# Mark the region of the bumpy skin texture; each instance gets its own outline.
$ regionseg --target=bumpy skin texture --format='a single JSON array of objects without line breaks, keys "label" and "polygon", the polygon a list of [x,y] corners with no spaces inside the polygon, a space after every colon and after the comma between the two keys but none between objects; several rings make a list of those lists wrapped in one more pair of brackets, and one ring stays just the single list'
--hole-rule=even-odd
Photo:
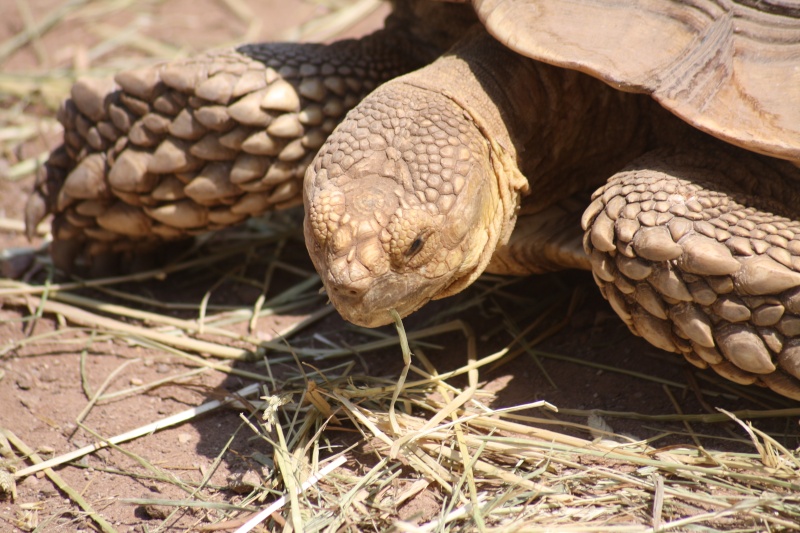
[{"label": "bumpy skin texture", "polygon": [[761,157],[709,142],[705,150],[684,149],[653,152],[613,177],[593,195],[594,200],[584,215],[585,245],[597,283],[616,312],[636,335],[640,335],[659,348],[683,354],[690,363],[702,368],[709,366],[722,376],[742,384],[759,383],[794,399],[800,399],[800,228],[796,210],[800,196],[800,171],[789,163]]},{"label": "bumpy skin texture", "polygon": [[494,230],[492,220],[500,204],[496,181],[490,179],[489,149],[482,135],[460,108],[437,93],[398,81],[361,103],[329,139],[308,171],[304,187],[307,213],[305,228],[307,246],[317,269],[323,276],[329,296],[346,319],[369,327],[391,322],[390,309],[394,308],[405,317],[435,296],[446,296],[452,284],[474,269]]},{"label": "bumpy skin texture", "polygon": [[[539,272],[568,265],[562,262],[550,266],[532,254],[518,254],[504,245],[508,242],[530,182],[522,175],[537,176],[522,212],[536,217],[545,209],[606,176],[644,148],[645,143],[637,139],[647,131],[647,121],[639,119],[641,98],[624,95],[597,81],[574,72],[557,69],[514,55],[480,30],[474,30],[434,64],[386,84],[351,111],[327,141],[305,176],[306,244],[334,305],[345,318],[360,325],[375,326],[392,322],[392,308],[403,317],[431,300],[446,297],[465,288],[490,265],[493,271],[503,273]],[[555,119],[576,118],[572,128],[557,128]],[[506,84],[496,82],[503,79],[530,80],[530,83]],[[559,176],[570,174],[574,179],[564,183]],[[573,266],[588,265],[585,259],[577,259]],[[579,150],[587,158],[574,157]]]},{"label": "bumpy skin texture", "polygon": [[[433,65],[385,85],[346,116],[307,172],[305,186],[307,246],[335,306],[350,321],[369,326],[389,323],[391,308],[405,316],[430,299],[453,294],[486,268],[485,253],[494,256],[489,266],[494,272],[523,273],[570,267],[591,268],[605,297],[634,333],[663,349],[683,354],[693,365],[710,367],[733,382],[763,384],[788,397],[800,399],[800,352],[793,338],[799,335],[800,227],[794,206],[800,190],[800,170],[790,163],[759,156],[706,137],[635,96],[617,92],[586,77],[545,66],[509,53],[477,32]],[[493,190],[509,192],[518,210],[499,209],[500,200],[484,193]],[[583,218],[585,256],[580,248],[579,213],[589,203]],[[506,242],[520,212],[525,226]],[[522,169],[530,187],[511,186]],[[614,176],[591,197],[584,189],[604,182]],[[531,80],[508,85],[496,83],[496,79]],[[571,115],[581,120],[553,122]]]},{"label": "bumpy skin texture", "polygon": [[118,74],[114,80],[80,80],[58,114],[65,129],[65,144],[54,152],[41,172],[26,212],[30,229],[48,212],[55,212],[52,254],[57,265],[69,269],[80,256],[100,271],[112,266],[105,263],[140,256],[166,242],[229,226],[271,209],[278,209],[301,203],[301,178],[315,153],[347,111],[378,84],[418,66],[427,56],[396,32],[383,31],[360,40],[341,41],[333,45],[269,43],[210,53],[185,60]]},{"label": "bumpy skin texture", "polygon": [[[334,305],[346,319],[369,327],[391,322],[392,309],[406,316],[428,301],[460,292],[484,271],[519,274],[567,268],[591,269],[603,294],[634,334],[737,382],[761,384],[800,400],[800,168],[710,139],[659,108],[647,97],[621,92],[577,72],[548,66],[518,55],[489,37],[466,6],[419,0],[397,1],[394,23],[377,37],[325,47],[284,45],[254,46],[118,76],[116,82],[78,82],[60,117],[66,128],[65,145],[51,156],[29,205],[29,224],[48,211],[56,211],[54,259],[64,265],[84,249],[96,260],[111,252],[149,249],[155,243],[235,223],[248,215],[298,202],[303,169],[307,247]],[[682,56],[707,58],[697,73],[674,81],[712,89],[721,85],[703,74],[734,72],[734,82],[764,62],[758,53],[751,63],[733,62],[735,29],[718,2],[706,3],[700,26],[693,26],[683,2],[644,0],[658,24],[684,23],[689,44],[706,29],[717,31],[719,54],[694,45],[677,50]],[[714,102],[734,120],[719,124],[700,99],[691,122],[719,136],[796,162],[797,143],[773,127],[769,143],[752,140],[721,92]],[[334,132],[333,124],[375,84],[434,58],[458,37],[463,37],[451,51],[429,66],[383,85],[352,110]],[[780,24],[798,18],[780,10],[764,12],[776,29],[766,37],[781,37]],[[488,28],[531,55],[528,44],[486,19]],[[529,0],[494,0],[523,14],[535,13]],[[638,72],[644,67],[616,54],[615,59]],[[626,7],[615,0],[596,3]],[[630,87],[612,77],[612,86]],[[647,25],[635,34],[647,37]],[[744,98],[750,106],[762,98]]]}]

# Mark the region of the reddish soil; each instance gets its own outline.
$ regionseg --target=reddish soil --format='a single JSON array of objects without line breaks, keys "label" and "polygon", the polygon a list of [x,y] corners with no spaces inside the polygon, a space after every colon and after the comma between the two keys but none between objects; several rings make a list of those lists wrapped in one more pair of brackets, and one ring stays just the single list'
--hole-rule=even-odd
[{"label": "reddish soil", "polygon": [[[470,322],[480,338],[480,355],[491,353],[514,338],[503,321],[510,316],[519,332],[544,312],[552,315],[551,324],[565,317],[573,289],[583,294],[580,304],[566,320],[566,326],[537,349],[574,358],[584,363],[525,354],[494,372],[481,374],[486,389],[495,393],[495,408],[544,399],[567,411],[595,409],[648,414],[705,413],[720,407],[730,410],[792,407],[792,403],[769,392],[732,387],[711,373],[698,371],[672,354],[661,352],[631,335],[598,294],[589,275],[566,273],[520,281],[495,293],[456,315]],[[32,322],[22,320],[32,312],[0,298],[0,427],[11,431],[46,458],[74,450],[97,439],[75,422],[87,403],[87,395],[97,391],[112,372],[129,363],[109,384],[109,392],[189,370],[184,360],[166,352],[117,342],[91,339],[91,333],[78,328],[70,336],[77,342],[39,342],[5,352],[3,346],[63,328],[51,314]],[[154,463],[190,484],[199,483],[232,436],[236,434],[211,479],[205,496],[218,502],[237,502],[242,498],[226,488],[230,474],[262,470],[258,457],[269,453],[247,428],[236,432],[241,424],[237,411],[222,410],[124,445],[124,452],[108,449],[89,455],[72,466],[58,468],[58,473],[119,531],[144,531],[162,522],[151,517],[143,507],[119,502],[123,498],[186,499],[189,495],[172,484],[150,478],[143,462]],[[51,72],[70,64],[113,66],[143,53],[128,45],[94,59],[94,48],[114,28],[121,33],[132,26],[153,39],[193,51],[238,42],[248,27],[226,7],[239,3],[208,0],[166,0],[140,3],[125,9],[104,10],[111,2],[99,2],[92,17],[65,18],[35,42],[48,59],[42,64],[33,44],[23,46],[2,62],[2,76],[34,71]],[[95,406],[82,424],[106,438],[217,398],[219,390],[235,391],[250,382],[209,371],[180,384],[172,384]],[[17,499],[0,501],[0,531],[30,530],[38,524],[45,531],[77,531],[93,529],[92,522],[43,475],[33,475],[19,482]],[[300,0],[245,0],[254,20],[262,22],[256,38],[266,41],[319,14],[321,8]],[[166,301],[198,302],[214,282],[213,276],[199,269],[164,282],[132,283],[116,288]],[[616,431],[646,438],[666,433],[654,446],[690,442],[682,423],[645,423],[627,418],[607,418]],[[64,4],[59,0],[0,3],[0,44],[25,28],[19,6],[26,4],[37,22]],[[708,448],[750,451],[744,431],[732,424],[692,424]],[[0,178],[0,218],[19,221],[32,178],[13,181]],[[450,300],[435,302],[405,322],[408,330],[421,327],[493,285],[482,281],[475,288]],[[55,134],[44,132],[40,139],[18,146],[1,138],[0,171],[58,141]],[[431,341],[448,348],[428,351],[441,371],[464,364],[464,339],[448,335]],[[260,291],[244,283],[228,283],[216,289],[210,303],[250,307]],[[357,337],[339,317],[332,315],[292,342],[313,344],[315,333],[343,342]],[[53,116],[39,98],[3,97],[0,85],[0,127],[12,124],[15,109],[36,110],[43,117]],[[360,362],[377,375],[395,377],[401,365],[396,349],[362,356]],[[791,449],[798,446],[797,419],[778,418],[755,421]],[[399,516],[433,516],[439,505],[435,497],[424,493],[399,512]],[[169,531],[183,531],[203,522],[207,511],[196,509],[167,520]],[[308,271],[313,269],[299,240],[284,251],[284,259]],[[681,388],[587,365],[602,364],[690,386]],[[0,231],[0,249],[30,245],[17,231]],[[303,317],[281,316],[260,322],[260,331],[269,332]],[[347,32],[357,35],[380,23],[379,13]],[[286,364],[273,367],[277,379],[291,368]],[[586,422],[585,418],[559,415],[559,420]],[[298,281],[277,279],[273,293],[280,292],[280,284]],[[85,353],[85,382],[81,376],[81,353]],[[264,366],[239,365],[262,373]],[[134,472],[142,476],[118,475],[118,471]],[[197,313],[173,313],[187,319]]]}]

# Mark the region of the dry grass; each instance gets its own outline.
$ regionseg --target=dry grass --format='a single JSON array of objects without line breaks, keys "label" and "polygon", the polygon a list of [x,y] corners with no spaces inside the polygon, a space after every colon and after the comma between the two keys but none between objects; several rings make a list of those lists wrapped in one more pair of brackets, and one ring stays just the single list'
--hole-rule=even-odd
[{"label": "dry grass", "polygon": [[[111,289],[126,278],[46,285],[4,280],[0,283],[0,298],[5,304],[30,308],[29,320],[54,313],[67,326],[44,338],[34,336],[0,347],[0,355],[54,339],[86,347],[86,335],[76,335],[76,327],[91,329],[94,340],[146,346],[182,357],[192,370],[168,379],[178,383],[196,373],[214,370],[258,381],[225,400],[211,402],[115,438],[98,438],[98,444],[41,463],[8,429],[4,432],[15,452],[35,463],[27,467],[16,460],[16,479],[44,470],[104,531],[112,528],[50,469],[108,445],[122,448],[132,438],[146,438],[158,429],[185,422],[232,401],[242,409],[242,429],[260,437],[264,450],[272,450],[271,476],[233,505],[206,501],[202,486],[189,486],[142,458],[152,478],[184,487],[187,500],[128,500],[132,504],[165,506],[173,511],[200,506],[223,525],[240,524],[265,502],[285,494],[286,505],[267,518],[271,530],[286,521],[296,530],[366,530],[438,531],[451,529],[603,531],[682,531],[697,526],[755,531],[795,529],[800,511],[800,455],[742,420],[768,416],[797,420],[800,408],[684,416],[679,413],[661,417],[634,413],[573,412],[569,415],[590,415],[586,425],[563,421],[563,427],[584,433],[585,439],[540,427],[559,423],[554,407],[544,403],[494,410],[479,386],[481,372],[519,350],[519,341],[496,353],[477,359],[475,334],[461,321],[453,321],[408,333],[409,348],[395,335],[344,347],[316,348],[292,341],[294,335],[330,312],[317,295],[318,279],[313,274],[253,308],[195,310],[203,319],[181,319],[117,302],[127,294]],[[605,421],[610,417],[628,417],[656,424],[665,419],[687,423],[685,444],[661,448],[614,433]],[[365,354],[392,345],[399,358],[410,350],[414,355],[406,382],[364,374],[348,354]],[[740,424],[750,439],[751,453],[731,453],[697,445],[706,439],[692,432],[692,425],[703,422]],[[255,317],[305,307],[316,301],[309,316],[266,342],[236,328]],[[440,373],[425,353],[447,332],[458,332],[467,341],[463,367]],[[227,244],[209,257],[172,266],[171,273],[187,268],[206,268],[239,251],[248,238],[253,249],[265,240],[291,239],[292,230],[279,228],[273,237],[242,230],[235,245]],[[437,517],[416,525],[398,520],[397,509],[424,490],[433,495],[441,509]],[[107,395],[102,385],[87,398],[86,413],[97,403],[144,393],[164,383],[156,380]],[[340,456],[347,459],[346,466],[332,470],[314,488],[300,489],[312,476]],[[241,370],[233,363],[255,356],[264,356],[262,371]],[[292,374],[275,380],[270,367],[292,361],[297,363]],[[136,275],[137,280],[164,277],[165,270]],[[340,447],[351,441],[363,445],[358,453]],[[88,286],[94,288],[95,298],[76,294]],[[360,434],[360,439],[340,439],[341,432]],[[275,270],[282,270],[280,257],[270,260]],[[538,417],[518,413],[540,410]]]},{"label": "dry grass", "polygon": [[[145,347],[181,358],[190,371],[107,394],[112,375],[96,390],[87,389],[86,406],[77,424],[98,404],[145,393],[168,382],[178,383],[202,372],[221,372],[257,381],[227,398],[214,401],[113,438],[97,436],[96,444],[44,462],[35,454],[36,443],[25,443],[5,427],[0,438],[5,470],[0,469],[0,488],[11,493],[14,481],[41,471],[103,532],[115,528],[52,469],[109,445],[124,451],[129,439],[146,439],[161,428],[185,423],[208,411],[233,403],[241,412],[241,429],[262,439],[269,476],[229,503],[209,500],[211,471],[200,484],[187,482],[145,457],[135,457],[146,473],[121,471],[117,475],[148,478],[178,486],[187,496],[180,500],[128,500],[132,504],[166,508],[162,524],[149,530],[167,529],[176,513],[185,508],[203,508],[211,523],[196,527],[201,530],[229,529],[248,530],[247,519],[263,520],[269,530],[321,531],[358,530],[444,531],[454,529],[488,531],[672,531],[732,529],[740,531],[800,530],[800,454],[746,421],[764,417],[782,418],[795,426],[800,407],[709,414],[602,412],[592,409],[561,411],[545,403],[493,410],[490,396],[481,391],[480,373],[523,354],[587,365],[586,361],[536,350],[536,344],[557,329],[545,312],[525,330],[509,320],[504,327],[515,340],[502,350],[478,359],[475,334],[462,321],[433,316],[433,326],[418,330],[387,337],[363,331],[357,344],[342,345],[319,335],[295,341],[296,333],[310,330],[332,310],[318,294],[318,277],[284,262],[280,251],[297,237],[292,225],[278,220],[230,233],[226,240],[165,269],[119,278],[58,283],[0,280],[0,304],[22,310],[28,330],[43,316],[57,316],[61,327],[55,332],[0,344],[0,357],[11,357],[17,350],[57,341],[80,352],[101,341]],[[73,68],[0,74],[0,92],[7,95],[0,119],[0,139],[8,165],[1,178],[12,181],[30,174],[45,154],[25,154],[16,148],[57,127],[50,115],[77,73],[86,71],[77,61]],[[221,280],[259,287],[262,295],[251,308],[210,305],[208,297],[191,304],[157,301],[129,291],[130,284],[202,269],[223,272]],[[45,57],[37,41],[48,28],[124,7],[131,2],[72,0],[0,45],[0,63],[18,47],[29,46]],[[615,433],[607,421],[618,417],[657,426],[666,421],[685,424],[683,442],[662,448]],[[86,52],[90,58],[118,47],[136,46],[145,61],[151,56],[173,57],[183,51],[130,30],[121,35],[101,26],[104,40]],[[331,34],[372,8],[372,1],[345,2],[334,14],[285,31],[291,37]],[[410,361],[404,381],[364,373],[352,358],[388,347]],[[465,337],[462,367],[442,373],[425,354],[453,331]],[[700,422],[742,429],[730,437],[749,447],[750,452],[717,451],[691,425]],[[440,509],[436,517],[402,522],[397,509],[426,492]],[[308,317],[266,339],[255,334],[263,317],[302,310]],[[252,250],[264,250],[268,243],[269,257],[257,266],[267,276],[255,280],[227,262],[231,257],[257,262]],[[272,273],[287,272],[301,280],[267,299]],[[240,0],[223,1],[256,34],[259,24]],[[667,392],[683,385],[641,373],[637,374]],[[132,65],[120,58],[88,72],[93,74]],[[295,363],[291,375],[274,378],[273,365]],[[239,360],[262,361],[257,370],[238,368]],[[19,220],[3,220],[4,231],[17,231]],[[633,373],[627,368],[604,367],[603,371]],[[280,504],[257,516],[272,501]],[[47,259],[39,258],[40,267],[48,271]],[[565,416],[585,418],[585,426]]]}]

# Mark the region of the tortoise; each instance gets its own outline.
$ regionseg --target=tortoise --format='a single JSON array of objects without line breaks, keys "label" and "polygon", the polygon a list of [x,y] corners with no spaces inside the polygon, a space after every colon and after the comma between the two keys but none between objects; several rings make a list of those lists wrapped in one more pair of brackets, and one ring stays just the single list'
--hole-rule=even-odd
[{"label": "tortoise", "polygon": [[54,212],[52,254],[56,264],[68,268],[77,260],[99,269],[120,256],[132,260],[166,242],[234,224],[265,211],[304,203],[306,245],[332,303],[346,320],[373,327],[392,322],[392,309],[404,317],[429,301],[460,292],[484,272],[520,275],[569,268],[590,269],[605,299],[636,336],[738,383],[762,385],[790,398],[800,399],[800,29],[800,3],[717,0],[473,0],[469,3],[428,0],[396,0],[384,28],[366,37],[324,45],[275,43],[248,45],[118,74],[113,81],[79,80],[58,115],[65,128],[64,141],[41,170],[27,208],[28,227]]}]

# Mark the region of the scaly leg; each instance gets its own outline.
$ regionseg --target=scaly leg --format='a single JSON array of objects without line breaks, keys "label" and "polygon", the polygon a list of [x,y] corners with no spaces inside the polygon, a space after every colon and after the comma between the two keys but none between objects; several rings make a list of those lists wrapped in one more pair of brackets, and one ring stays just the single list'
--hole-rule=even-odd
[{"label": "scaly leg", "polygon": [[83,258],[96,271],[116,267],[107,263],[125,256],[127,262],[156,249],[162,243],[233,225],[248,217],[301,202],[301,183],[307,165],[346,112],[379,84],[434,59],[448,43],[448,35],[427,39],[399,29],[395,26],[358,40],[343,40],[330,45],[279,43],[249,45],[119,74],[113,80],[78,80],[58,115],[65,129],[64,144],[55,150],[41,171],[26,210],[27,226],[32,229],[47,213],[54,213],[52,254],[55,264],[69,270],[77,258]]},{"label": "scaly leg", "polygon": [[787,162],[770,159],[717,143],[681,150],[660,150],[644,156],[613,177],[593,195],[594,200],[583,216],[584,246],[591,259],[595,279],[608,301],[633,332],[660,348],[683,354],[689,362],[699,367],[710,366],[722,376],[742,384],[759,383],[793,399],[800,399],[800,223],[796,207],[800,204],[800,169]]}]

